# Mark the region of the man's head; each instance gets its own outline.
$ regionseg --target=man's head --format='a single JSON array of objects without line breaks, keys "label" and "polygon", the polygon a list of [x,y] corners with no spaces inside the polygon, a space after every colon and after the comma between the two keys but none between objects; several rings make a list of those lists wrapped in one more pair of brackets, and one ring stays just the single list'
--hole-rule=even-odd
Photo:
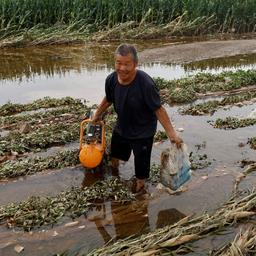
[{"label": "man's head", "polygon": [[119,80],[124,83],[124,84],[129,83],[133,80],[136,73],[136,69],[138,62],[137,50],[136,49],[133,45],[127,44],[122,44],[120,45],[119,45],[115,52],[115,69],[118,75]]}]

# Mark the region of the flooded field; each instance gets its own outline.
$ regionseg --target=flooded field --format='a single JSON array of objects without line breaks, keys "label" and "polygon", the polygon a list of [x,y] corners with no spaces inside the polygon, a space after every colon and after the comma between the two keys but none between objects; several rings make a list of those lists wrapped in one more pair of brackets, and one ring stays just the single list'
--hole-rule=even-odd
[{"label": "flooded field", "polygon": [[[205,212],[213,212],[224,204],[233,195],[235,190],[251,190],[255,185],[256,180],[255,171],[242,178],[236,189],[235,185],[242,173],[241,160],[256,162],[255,151],[248,142],[249,138],[255,137],[256,132],[255,125],[231,130],[216,129],[210,124],[219,118],[232,117],[247,118],[256,108],[255,100],[248,103],[220,108],[211,115],[194,116],[190,115],[181,115],[180,108],[191,106],[187,104],[175,105],[171,107],[166,105],[167,111],[193,156],[204,155],[208,164],[192,171],[192,178],[185,186],[183,192],[172,196],[166,191],[157,189],[157,184],[148,183],[148,193],[132,203],[121,205],[111,201],[100,203],[79,217],[72,219],[64,216],[58,224],[41,226],[28,232],[16,227],[9,229],[4,225],[0,225],[0,254],[8,256],[17,255],[15,246],[19,245],[25,248],[19,255],[54,255],[66,252],[66,255],[85,255],[92,250],[112,241],[130,236],[143,234],[174,223],[187,216],[193,215],[197,216]],[[70,97],[83,100],[89,105],[98,104],[104,94],[104,79],[113,69],[112,55],[116,45],[80,46],[57,46],[44,48],[10,49],[1,50],[0,57],[1,64],[0,71],[0,106],[8,102],[25,104],[47,96],[55,98]],[[96,180],[104,180],[109,174],[109,170],[87,171],[79,165],[49,170],[15,178],[1,179],[0,186],[0,205],[4,206],[12,202],[21,202],[31,196],[56,196],[62,191],[74,187],[90,187]],[[153,77],[160,77],[168,80],[183,78],[203,72],[217,74],[224,71],[249,70],[256,70],[256,54],[247,54],[230,57],[210,59],[181,64],[154,62],[145,64],[141,63],[139,68],[145,71]],[[192,252],[185,255],[207,255],[210,250],[223,244],[223,237],[216,235],[197,243]],[[134,174],[133,165],[133,157],[126,163],[120,166],[118,175],[123,180],[130,180]],[[155,143],[152,155],[152,163],[159,164],[162,150],[168,147],[169,142],[165,141],[161,143]],[[138,44],[138,48],[141,52],[145,49],[157,47],[163,45],[152,41],[152,45]],[[223,96],[213,96],[197,100],[193,104],[214,100],[221,100]],[[233,239],[238,228],[230,228],[225,240]],[[51,154],[64,148],[55,146],[40,154]],[[73,149],[78,148],[78,138],[64,146]],[[1,137],[5,136],[6,129],[1,129]],[[159,131],[163,129],[159,124]]]}]

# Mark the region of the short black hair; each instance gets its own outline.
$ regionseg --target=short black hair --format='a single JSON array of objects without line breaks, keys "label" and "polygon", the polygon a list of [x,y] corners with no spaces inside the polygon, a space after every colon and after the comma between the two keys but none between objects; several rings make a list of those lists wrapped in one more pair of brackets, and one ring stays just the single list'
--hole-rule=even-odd
[{"label": "short black hair", "polygon": [[138,62],[138,56],[136,48],[133,45],[129,44],[122,44],[118,46],[115,52],[115,55],[127,56],[127,55],[131,54],[135,62]]}]

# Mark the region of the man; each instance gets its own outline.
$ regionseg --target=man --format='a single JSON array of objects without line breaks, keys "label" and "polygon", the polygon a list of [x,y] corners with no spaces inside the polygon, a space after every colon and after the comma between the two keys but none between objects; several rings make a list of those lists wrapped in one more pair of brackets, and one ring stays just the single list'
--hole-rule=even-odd
[{"label": "man", "polygon": [[106,95],[103,99],[95,113],[92,121],[97,121],[106,109],[113,103],[118,119],[112,135],[111,146],[112,166],[118,168],[119,160],[128,161],[132,150],[134,155],[136,183],[136,193],[145,187],[145,179],[149,178],[151,152],[153,143],[153,138],[156,131],[157,123],[158,119],[165,130],[170,141],[180,147],[183,141],[176,133],[164,108],[161,104],[159,93],[153,80],[149,75],[142,71],[137,69],[138,61],[137,52],[134,46],[127,44],[122,44],[116,49],[115,56],[115,71],[106,78],[105,85],[105,91]]}]

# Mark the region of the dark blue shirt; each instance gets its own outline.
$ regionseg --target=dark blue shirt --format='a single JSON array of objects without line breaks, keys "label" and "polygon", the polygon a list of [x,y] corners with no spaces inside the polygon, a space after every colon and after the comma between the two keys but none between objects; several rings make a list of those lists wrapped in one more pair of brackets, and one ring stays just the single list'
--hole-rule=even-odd
[{"label": "dark blue shirt", "polygon": [[150,76],[141,70],[137,70],[135,78],[129,85],[122,85],[118,82],[117,73],[115,72],[111,73],[106,79],[105,84],[105,89],[107,101],[113,103],[118,119],[115,127],[115,131],[122,136],[129,139],[135,139],[151,137],[155,134],[157,125],[157,119],[155,113],[155,111],[161,107],[161,103],[159,93],[154,81]]}]

